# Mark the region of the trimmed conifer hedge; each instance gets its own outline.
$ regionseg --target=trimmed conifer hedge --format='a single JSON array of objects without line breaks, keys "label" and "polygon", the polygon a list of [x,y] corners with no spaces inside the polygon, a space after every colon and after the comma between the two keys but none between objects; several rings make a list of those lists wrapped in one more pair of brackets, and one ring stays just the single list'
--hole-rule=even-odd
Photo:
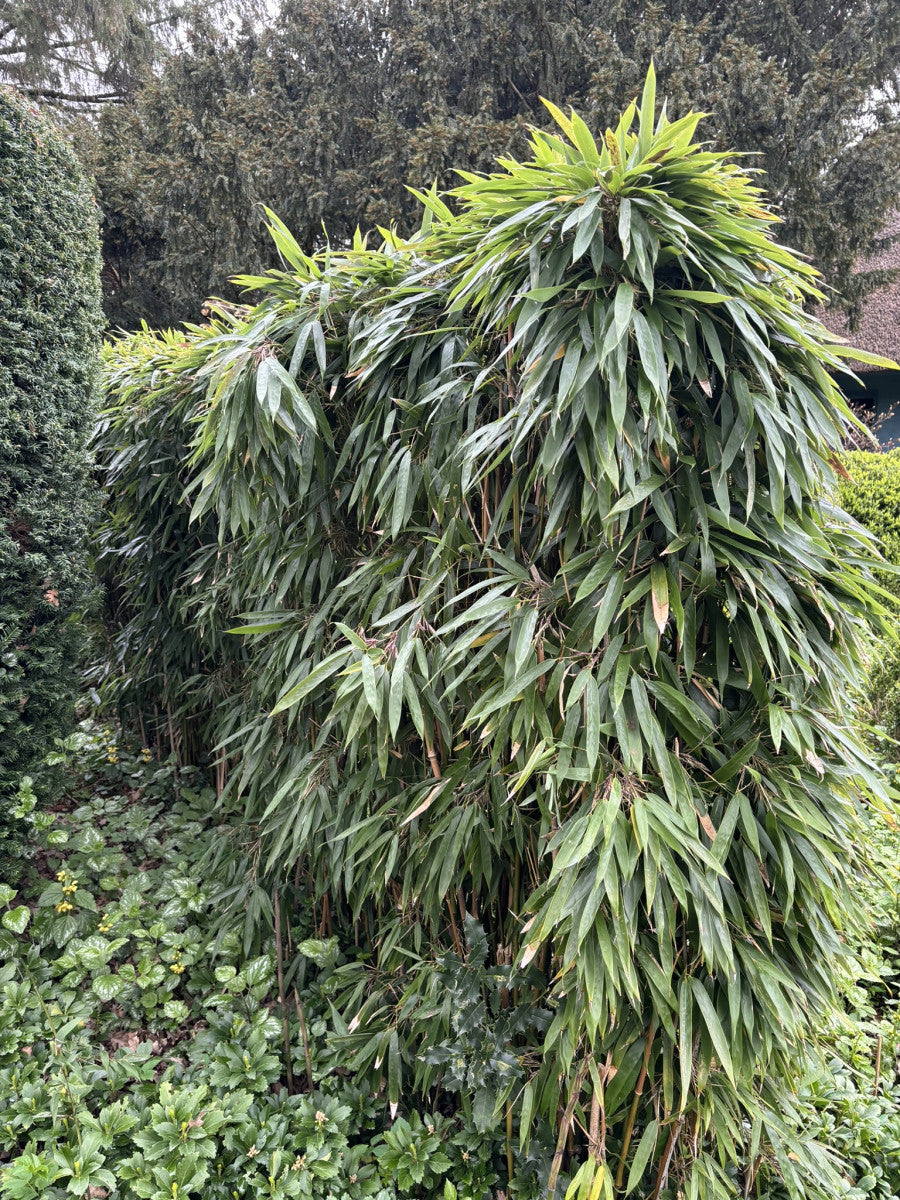
[{"label": "trimmed conifer hedge", "polygon": [[[883,555],[891,563],[900,565],[900,449],[884,453],[855,451],[842,455],[842,461],[849,477],[841,480],[838,495],[843,508],[879,539]],[[900,595],[900,576],[885,572],[882,580],[886,587]]]},{"label": "trimmed conifer hedge", "polygon": [[11,90],[0,90],[0,878],[9,873],[26,827],[20,790],[23,776],[38,776],[45,753],[71,725],[83,637],[78,615],[83,610],[90,585],[85,542],[91,508],[90,472],[86,444],[93,418],[103,315],[100,308],[98,218],[90,188],[69,146],[53,125]]}]

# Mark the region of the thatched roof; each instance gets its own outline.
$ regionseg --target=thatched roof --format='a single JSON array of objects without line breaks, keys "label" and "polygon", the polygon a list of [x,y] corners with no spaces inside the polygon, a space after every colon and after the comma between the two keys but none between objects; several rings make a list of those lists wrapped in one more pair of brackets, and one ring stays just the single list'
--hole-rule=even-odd
[{"label": "thatched roof", "polygon": [[[892,283],[870,294],[864,304],[862,318],[858,329],[851,332],[843,315],[834,311],[820,314],[826,326],[833,332],[847,339],[851,344],[869,352],[879,354],[900,362],[900,277]],[[895,238],[892,244],[864,261],[860,269],[871,270],[900,269],[900,211],[885,228],[884,234]],[[852,364],[856,370],[864,371],[874,369],[864,364]]]}]

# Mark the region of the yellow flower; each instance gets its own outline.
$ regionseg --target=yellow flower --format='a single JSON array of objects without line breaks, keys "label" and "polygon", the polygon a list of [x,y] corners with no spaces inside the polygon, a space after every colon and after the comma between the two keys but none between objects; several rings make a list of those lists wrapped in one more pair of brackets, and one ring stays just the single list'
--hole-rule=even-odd
[{"label": "yellow flower", "polygon": [[65,913],[73,911],[73,905],[67,901],[63,901],[56,906],[56,913]]},{"label": "yellow flower", "polygon": [[184,972],[185,968],[183,963],[177,962],[170,965],[170,971],[173,973],[180,974]]}]

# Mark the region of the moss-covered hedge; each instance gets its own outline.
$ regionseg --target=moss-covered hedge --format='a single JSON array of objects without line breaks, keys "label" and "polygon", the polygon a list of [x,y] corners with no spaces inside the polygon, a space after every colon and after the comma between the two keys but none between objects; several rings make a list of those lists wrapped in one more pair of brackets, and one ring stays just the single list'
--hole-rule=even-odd
[{"label": "moss-covered hedge", "polygon": [[93,419],[102,318],[99,299],[99,253],[97,209],[86,180],[68,144],[51,123],[9,89],[0,89],[0,877],[9,872],[10,857],[19,855],[23,823],[16,814],[22,776],[36,774],[55,737],[65,732],[72,718],[82,640],[80,617],[90,587],[84,544],[92,501],[86,441]]}]

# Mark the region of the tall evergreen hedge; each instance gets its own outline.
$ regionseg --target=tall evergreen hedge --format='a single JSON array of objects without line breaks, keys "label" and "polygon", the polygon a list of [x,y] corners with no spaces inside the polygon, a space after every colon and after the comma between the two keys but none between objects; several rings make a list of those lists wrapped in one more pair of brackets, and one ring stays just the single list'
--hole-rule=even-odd
[{"label": "tall evergreen hedge", "polygon": [[84,605],[89,585],[84,541],[91,507],[89,461],[85,444],[93,416],[102,315],[99,303],[98,216],[89,186],[68,144],[49,122],[10,90],[0,90],[0,878],[8,872],[24,830],[16,797],[23,776],[36,774],[55,737],[66,732],[72,720],[82,634],[77,615]]}]

